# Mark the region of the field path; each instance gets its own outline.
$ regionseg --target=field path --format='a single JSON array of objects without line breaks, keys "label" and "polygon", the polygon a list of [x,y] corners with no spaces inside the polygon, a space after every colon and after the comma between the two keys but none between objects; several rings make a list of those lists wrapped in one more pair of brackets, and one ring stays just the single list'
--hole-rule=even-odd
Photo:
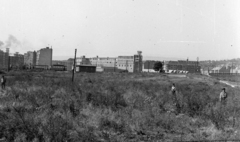
[{"label": "field path", "polygon": [[220,80],[219,82],[226,84],[234,88],[235,87],[240,87],[240,84],[236,82],[233,82]]}]

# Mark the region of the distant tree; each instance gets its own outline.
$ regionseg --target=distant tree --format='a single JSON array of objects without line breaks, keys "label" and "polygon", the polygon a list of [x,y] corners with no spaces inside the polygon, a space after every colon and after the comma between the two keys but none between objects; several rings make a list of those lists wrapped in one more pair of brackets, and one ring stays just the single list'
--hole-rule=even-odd
[{"label": "distant tree", "polygon": [[157,71],[161,72],[163,68],[163,66],[162,62],[159,61],[155,63],[153,67],[154,70]]}]

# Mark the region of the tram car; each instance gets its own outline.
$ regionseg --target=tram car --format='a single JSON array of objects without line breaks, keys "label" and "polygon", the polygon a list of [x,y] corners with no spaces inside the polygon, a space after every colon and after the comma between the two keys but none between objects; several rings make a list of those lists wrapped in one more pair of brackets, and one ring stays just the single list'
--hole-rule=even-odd
[{"label": "tram car", "polygon": [[35,71],[41,71],[48,70],[48,66],[46,65],[34,65],[32,69],[30,70]]},{"label": "tram car", "polygon": [[65,65],[52,65],[51,68],[51,70],[56,71],[66,71],[66,69],[67,69]]}]

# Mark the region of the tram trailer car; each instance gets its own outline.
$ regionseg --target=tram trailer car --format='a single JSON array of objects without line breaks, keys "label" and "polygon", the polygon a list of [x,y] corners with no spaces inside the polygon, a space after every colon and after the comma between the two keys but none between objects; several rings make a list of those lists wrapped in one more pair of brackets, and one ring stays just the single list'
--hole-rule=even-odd
[{"label": "tram trailer car", "polygon": [[52,65],[51,68],[51,70],[56,71],[66,71],[66,66],[62,65]]}]

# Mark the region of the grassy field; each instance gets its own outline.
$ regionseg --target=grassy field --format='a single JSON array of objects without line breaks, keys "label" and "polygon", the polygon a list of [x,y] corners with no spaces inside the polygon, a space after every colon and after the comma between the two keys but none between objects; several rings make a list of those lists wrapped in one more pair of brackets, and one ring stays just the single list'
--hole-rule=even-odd
[{"label": "grassy field", "polygon": [[[232,88],[226,85],[219,83],[217,79],[212,78],[200,75],[188,75],[184,77],[142,73],[141,74],[121,73],[86,73],[76,74],[74,83],[71,82],[71,74],[67,73],[50,73],[15,73],[7,74],[7,89],[0,92],[0,138],[10,141],[38,141],[55,142],[66,141],[72,142],[79,141],[90,141],[94,142],[109,141],[166,141],[197,140],[232,139],[240,139],[240,99],[239,88]],[[218,101],[219,93],[223,87],[227,88],[228,96],[226,104],[220,104]],[[176,83],[177,93],[174,97],[170,92],[171,84]]]}]

